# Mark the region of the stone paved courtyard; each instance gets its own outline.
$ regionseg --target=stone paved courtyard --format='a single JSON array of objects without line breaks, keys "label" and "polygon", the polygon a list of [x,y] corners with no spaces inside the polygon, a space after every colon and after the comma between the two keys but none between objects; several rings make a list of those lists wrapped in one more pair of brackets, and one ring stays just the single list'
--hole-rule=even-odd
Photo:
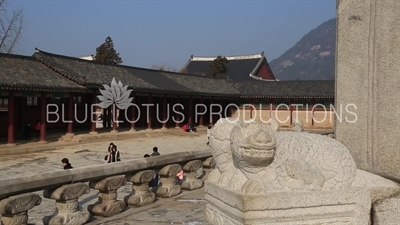
[{"label": "stone paved courtyard", "polygon": [[[29,154],[0,157],[0,181],[8,179],[34,175],[52,171],[62,171],[61,159],[65,157],[69,158],[73,168],[91,165],[103,164],[107,148],[110,141],[92,143],[75,145],[52,151],[35,153]],[[206,224],[204,221],[204,193],[202,189],[194,192],[184,192],[174,198],[168,199],[159,199],[154,203],[142,208],[130,209],[112,218],[96,218],[88,224],[112,224],[118,225],[141,224],[145,225],[149,224]],[[165,132],[149,132],[145,138],[136,138],[128,140],[122,140],[112,141],[118,146],[122,160],[128,160],[142,158],[145,153],[150,154],[154,146],[158,146],[160,154],[165,154],[177,152],[203,150],[208,148],[206,135],[201,133],[179,135],[175,135]],[[55,200],[42,198],[42,202],[40,206],[34,207],[29,213],[29,223],[37,225],[43,224],[41,219],[45,216],[51,215],[55,209]],[[79,199],[82,204],[83,211],[89,204],[93,204],[97,199],[97,191],[93,190],[88,194],[83,196]],[[118,199],[122,199],[131,192],[131,183],[129,183],[118,190]],[[37,194],[42,195],[42,191],[38,191]]]}]

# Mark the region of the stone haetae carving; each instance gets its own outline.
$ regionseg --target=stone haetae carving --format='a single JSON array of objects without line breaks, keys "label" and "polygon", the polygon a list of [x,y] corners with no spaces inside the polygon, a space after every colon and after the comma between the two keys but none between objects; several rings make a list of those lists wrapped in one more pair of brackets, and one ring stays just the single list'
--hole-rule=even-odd
[{"label": "stone haetae carving", "polygon": [[25,193],[27,194],[22,194],[14,196],[9,197],[0,201],[0,207],[1,221],[0,219],[2,225],[23,225],[27,224],[28,220],[28,210],[32,209],[33,207],[41,204],[42,200],[39,195],[32,193]]},{"label": "stone haetae carving", "polygon": [[292,122],[293,125],[292,130],[294,131],[298,131],[300,132],[304,130],[304,126],[302,120],[294,118]]},{"label": "stone haetae carving", "polygon": [[79,205],[78,198],[85,194],[87,194],[91,191],[87,184],[79,183],[74,184],[69,184],[56,188],[49,188],[44,190],[43,195],[44,197],[56,200],[56,210],[53,215],[44,217],[43,220],[44,225],[81,225],[87,222],[90,217],[90,213],[86,211],[79,211]]},{"label": "stone haetae carving", "polygon": [[194,160],[187,163],[183,166],[184,176],[185,176],[184,180],[181,185],[182,189],[185,190],[193,190],[201,188],[203,185],[203,181],[200,179],[198,179],[198,171],[203,168],[202,167],[203,162],[200,160]]},{"label": "stone haetae carving", "polygon": [[267,123],[267,124],[272,130],[277,131],[280,129],[280,124],[276,119],[272,118],[270,118],[268,122]]},{"label": "stone haetae carving", "polygon": [[162,185],[158,187],[156,191],[156,195],[159,197],[168,197],[166,198],[172,197],[178,195],[181,191],[181,185],[179,185],[176,181],[176,176],[182,169],[182,167],[178,164],[173,164],[165,166],[161,169],[159,173],[160,179],[160,185]]},{"label": "stone haetae carving", "polygon": [[[304,221],[304,224],[368,224],[371,201],[371,196],[367,187],[353,185],[357,170],[354,160],[347,149],[341,144],[335,140],[326,136],[308,133],[288,131],[278,131],[274,130],[266,124],[259,121],[246,122],[242,121],[238,123],[226,125],[223,120],[217,122],[210,138],[210,144],[213,156],[216,160],[216,166],[206,183],[206,199],[208,203],[206,212],[208,223],[213,224],[281,224],[285,221]],[[225,153],[225,157],[221,159],[221,152]],[[224,142],[230,135],[229,142]],[[281,216],[282,210],[286,211]],[[348,209],[346,205],[352,205]],[[230,148],[226,149],[228,143]]]},{"label": "stone haetae carving", "polygon": [[128,175],[127,174],[126,179],[132,182],[132,193],[124,198],[125,201],[127,205],[132,206],[140,207],[154,202],[156,198],[156,194],[152,192],[149,191],[149,182],[151,182],[156,176],[156,174],[154,170],[145,170],[147,171],[142,171],[137,173],[132,176],[133,175]]},{"label": "stone haetae carving", "polygon": [[89,184],[90,188],[95,189],[99,191],[98,196],[98,201],[94,204],[88,206],[88,211],[93,214],[98,216],[109,217],[118,214],[124,210],[126,206],[125,202],[117,199],[118,193],[117,195],[117,190],[122,186],[126,185],[126,181],[125,176],[116,176],[108,177],[102,180],[98,181],[91,181]]},{"label": "stone haetae carving", "polygon": [[[230,148],[230,142],[231,132],[234,127],[241,121],[236,119],[228,118],[223,118],[218,120],[212,129],[212,134],[210,138],[210,145],[212,154],[216,164],[217,169],[214,169],[210,174],[208,178],[209,181],[217,182],[223,185],[227,185],[230,180],[234,174],[232,171],[236,169],[235,168],[232,162],[232,152]],[[240,182],[236,184],[240,187]]]}]

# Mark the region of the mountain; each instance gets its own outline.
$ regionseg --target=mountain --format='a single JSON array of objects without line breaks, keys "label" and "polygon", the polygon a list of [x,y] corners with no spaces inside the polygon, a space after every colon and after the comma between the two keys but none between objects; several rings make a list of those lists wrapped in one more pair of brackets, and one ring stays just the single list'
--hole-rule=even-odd
[{"label": "mountain", "polygon": [[336,19],[332,19],[323,23],[307,34],[291,48],[278,58],[271,61],[269,64],[274,73],[275,77],[280,80],[333,80],[335,77],[335,57],[336,35]]}]

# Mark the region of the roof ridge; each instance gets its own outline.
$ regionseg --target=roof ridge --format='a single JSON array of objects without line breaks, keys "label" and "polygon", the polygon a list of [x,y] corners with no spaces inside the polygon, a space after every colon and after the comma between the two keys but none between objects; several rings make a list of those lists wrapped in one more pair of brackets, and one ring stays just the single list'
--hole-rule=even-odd
[{"label": "roof ridge", "polygon": [[[228,60],[237,60],[254,59],[263,58],[264,56],[264,52],[262,51],[261,53],[253,54],[242,55],[228,56],[224,56],[220,55],[221,57],[225,57]],[[218,56],[194,56],[192,55],[190,60],[193,61],[211,61],[215,60]]]},{"label": "roof ridge", "polygon": [[15,58],[19,58],[29,60],[36,61],[36,59],[31,56],[25,55],[12,54],[8,53],[0,53],[0,57]]}]

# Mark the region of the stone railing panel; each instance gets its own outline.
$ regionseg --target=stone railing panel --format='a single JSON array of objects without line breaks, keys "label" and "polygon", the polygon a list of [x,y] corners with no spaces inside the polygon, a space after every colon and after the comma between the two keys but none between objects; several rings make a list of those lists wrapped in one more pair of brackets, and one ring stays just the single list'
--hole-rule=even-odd
[{"label": "stone railing panel", "polygon": [[181,191],[181,185],[179,185],[176,181],[176,176],[182,169],[182,167],[178,164],[173,164],[165,166],[161,169],[159,173],[160,179],[160,186],[157,188],[156,195],[160,197],[170,197],[178,195]]},{"label": "stone railing panel", "polygon": [[198,189],[202,187],[204,183],[203,182],[201,179],[198,179],[198,171],[202,169],[202,164],[204,163],[200,160],[194,160],[187,163],[183,166],[183,170],[185,175],[185,178],[181,186],[183,190],[193,190]]},{"label": "stone railing panel", "polygon": [[156,194],[152,192],[149,191],[149,182],[151,182],[156,176],[156,174],[154,170],[146,170],[137,173],[133,175],[127,175],[126,178],[128,181],[132,182],[132,192],[130,195],[126,196],[124,200],[125,200],[126,204],[130,206],[134,206],[138,207],[153,203],[154,202],[156,198]]},{"label": "stone railing panel", "polygon": [[44,190],[43,195],[46,198],[52,199],[56,200],[56,210],[51,216],[47,216],[43,218],[44,225],[81,225],[87,222],[90,217],[90,213],[86,211],[79,211],[79,204],[78,200],[82,195],[90,193],[90,189],[87,184],[79,183],[69,184],[56,188],[48,188]]},{"label": "stone railing panel", "polygon": [[28,210],[32,209],[32,208],[41,204],[42,200],[40,196],[36,194],[32,193],[25,193],[27,194],[22,194],[14,196],[1,200],[0,204],[1,224],[8,225],[22,225],[27,224],[28,220]]},{"label": "stone railing panel", "polygon": [[109,217],[118,214],[124,210],[126,206],[125,202],[117,199],[118,196],[117,191],[119,188],[127,184],[125,176],[116,176],[108,177],[104,179],[97,181],[91,181],[89,184],[90,188],[95,189],[99,191],[98,196],[98,201],[94,204],[88,206],[88,211],[93,214],[98,216]]}]

